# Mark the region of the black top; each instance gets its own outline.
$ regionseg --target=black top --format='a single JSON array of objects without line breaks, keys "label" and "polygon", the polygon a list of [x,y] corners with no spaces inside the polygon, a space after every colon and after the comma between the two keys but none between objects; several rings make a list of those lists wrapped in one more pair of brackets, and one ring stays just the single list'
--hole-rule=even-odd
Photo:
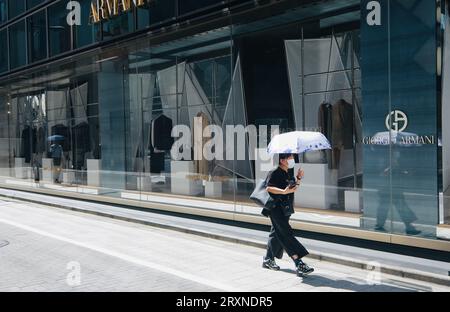
[{"label": "black top", "polygon": [[152,123],[150,137],[151,143],[150,150],[156,149],[162,151],[170,151],[174,143],[174,139],[171,135],[173,124],[172,119],[164,115],[160,115],[160,116],[153,120]]},{"label": "black top", "polygon": [[[271,187],[275,187],[283,190],[290,185],[296,183],[292,169],[287,172],[279,167],[270,173],[267,179],[267,186]],[[274,194],[270,193],[274,200],[278,201],[284,205],[288,205],[286,212],[285,210],[285,215],[290,215],[294,214],[294,194],[283,195],[279,194]]]}]

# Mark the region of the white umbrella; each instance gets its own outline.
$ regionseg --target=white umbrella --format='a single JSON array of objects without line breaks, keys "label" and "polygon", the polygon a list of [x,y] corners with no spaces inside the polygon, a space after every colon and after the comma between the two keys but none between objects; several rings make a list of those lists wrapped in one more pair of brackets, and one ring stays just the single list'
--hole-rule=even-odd
[{"label": "white umbrella", "polygon": [[329,149],[331,149],[330,143],[327,139],[322,133],[318,132],[298,131],[290,132],[277,135],[273,137],[268,147],[268,153],[271,155],[275,154],[288,153],[298,154],[310,151]]}]

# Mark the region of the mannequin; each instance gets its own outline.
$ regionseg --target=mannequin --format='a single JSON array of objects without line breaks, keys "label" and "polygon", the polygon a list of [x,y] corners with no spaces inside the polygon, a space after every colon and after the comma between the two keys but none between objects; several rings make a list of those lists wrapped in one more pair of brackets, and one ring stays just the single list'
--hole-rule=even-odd
[{"label": "mannequin", "polygon": [[345,100],[341,99],[334,104],[332,110],[332,134],[331,143],[333,150],[332,163],[333,169],[338,169],[340,164],[341,152],[344,149],[353,149],[353,106],[347,102]]}]

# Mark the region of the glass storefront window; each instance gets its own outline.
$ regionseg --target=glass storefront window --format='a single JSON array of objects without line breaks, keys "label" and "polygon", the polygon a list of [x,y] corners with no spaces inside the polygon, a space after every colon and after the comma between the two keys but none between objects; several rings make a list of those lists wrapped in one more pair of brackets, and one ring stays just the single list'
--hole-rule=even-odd
[{"label": "glass storefront window", "polygon": [[[194,21],[183,30],[167,29],[156,36],[139,34],[140,38],[117,41],[114,45],[59,60],[44,70],[30,70],[0,85],[0,110],[6,109],[5,102],[11,103],[9,127],[0,125],[0,134],[8,138],[8,151],[0,159],[9,183],[23,183],[32,176],[21,169],[38,165],[47,179],[41,186],[61,193],[74,192],[131,201],[142,206],[158,203],[192,207],[254,217],[260,216],[260,209],[248,199],[256,183],[277,166],[276,158],[267,157],[266,144],[274,132],[311,131],[324,133],[333,149],[297,155],[295,169],[303,168],[306,176],[295,196],[295,213],[291,220],[333,227],[377,232],[396,240],[401,235],[433,239],[447,237],[441,233],[442,225],[449,222],[449,131],[445,118],[449,110],[448,68],[450,19],[442,19],[442,78],[436,69],[438,48],[435,1],[421,1],[420,10],[399,0],[389,0],[391,19],[387,14],[387,1],[381,5],[381,26],[375,20],[367,22],[367,0],[363,0],[361,10],[347,4],[331,8],[325,0],[310,10],[295,7],[274,11],[261,9],[196,25]],[[115,38],[163,21],[174,16],[174,1],[155,1],[147,8],[138,8],[136,18],[131,12],[97,25],[88,24],[90,0],[82,1],[82,25],[74,28],[74,48],[84,47],[98,40]],[[64,6],[59,3],[49,7],[50,55],[70,50],[69,28],[56,29],[64,20]],[[51,142],[41,145],[42,130],[45,138],[59,134],[64,156],[60,166],[64,175],[50,182],[44,164],[52,163]],[[11,68],[26,64],[24,33],[24,22],[10,26]],[[185,14],[223,1],[178,1],[179,13]],[[30,39],[30,62],[45,56],[35,54],[38,46]],[[204,157],[204,148],[216,154],[212,159]],[[256,128],[257,143],[251,141],[252,127]],[[211,138],[224,144],[211,147]],[[0,32],[0,41],[6,40],[5,33]],[[437,86],[442,80],[442,95]],[[227,136],[228,126],[234,132]]]},{"label": "glass storefront window", "polygon": [[29,62],[31,63],[36,61],[41,60],[47,57],[47,33],[46,12],[47,11],[43,10],[34,14],[27,19],[28,29],[27,27],[28,35],[28,48]]},{"label": "glass storefront window", "polygon": [[9,19],[11,19],[25,12],[25,0],[9,0],[8,4],[9,14]]},{"label": "glass storefront window", "polygon": [[153,1],[146,5],[147,6],[137,8],[137,24],[138,29],[142,29],[149,26],[154,25],[175,18],[176,14],[176,9],[175,0],[156,0],[158,1]]},{"label": "glass storefront window", "polygon": [[[8,49],[6,48],[2,48],[4,49],[0,49],[0,73],[2,73],[8,70]],[[7,34],[7,30],[5,29],[1,31],[0,32],[0,46],[4,47],[8,47]]]},{"label": "glass storefront window", "polygon": [[23,20],[12,25],[9,29],[9,37],[10,59],[10,65],[11,69],[13,69],[25,65],[27,60],[26,50],[26,40],[25,25],[25,21]]},{"label": "glass storefront window", "polygon": [[221,0],[178,0],[178,2],[179,14],[182,15],[202,9],[209,6],[218,5],[223,3],[223,1]]},{"label": "glass storefront window", "polygon": [[60,2],[48,8],[49,24],[49,34],[50,52],[50,56],[53,56],[63,52],[69,51],[71,48],[72,30],[70,26],[66,22],[67,15],[66,2]]},{"label": "glass storefront window", "polygon": [[132,12],[128,12],[120,15],[109,20],[102,22],[102,40],[106,40],[111,39],[115,37],[129,33],[134,31],[134,16]]},{"label": "glass storefront window", "polygon": [[47,0],[27,0],[27,10],[31,9],[38,5],[39,4],[43,3],[43,2]]},{"label": "glass storefront window", "polygon": [[87,46],[93,43],[101,40],[101,36],[100,27],[98,24],[92,25],[90,21],[91,0],[80,0],[79,2],[81,6],[81,25],[75,27],[74,36],[74,48],[79,48]]},{"label": "glass storefront window", "polygon": [[6,22],[8,18],[8,1],[6,0],[0,0],[0,25]]},{"label": "glass storefront window", "polygon": [[[362,78],[362,85],[364,128],[364,208],[363,227],[367,229],[428,237],[435,237],[439,216],[438,163],[437,147],[438,143],[437,128],[437,75],[436,71],[437,49],[437,25],[436,21],[437,1],[422,1],[420,12],[398,0],[393,0],[389,2],[390,18],[376,30],[367,22],[361,24]],[[413,22],[417,17],[421,18],[419,23]],[[401,21],[395,16],[403,16]],[[422,57],[417,57],[419,49]],[[389,9],[386,4],[382,10]],[[384,15],[387,10],[379,12]],[[363,1],[363,5],[367,5],[367,1]],[[411,26],[405,28],[405,23]],[[383,133],[387,135],[382,140]]]}]

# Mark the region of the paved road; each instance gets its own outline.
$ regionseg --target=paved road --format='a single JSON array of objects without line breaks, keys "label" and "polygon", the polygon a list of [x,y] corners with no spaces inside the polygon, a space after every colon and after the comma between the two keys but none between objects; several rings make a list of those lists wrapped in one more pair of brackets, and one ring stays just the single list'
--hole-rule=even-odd
[{"label": "paved road", "polygon": [[[419,281],[384,275],[379,279],[370,272],[311,259],[307,262],[316,268],[316,273],[304,279],[295,276],[292,263],[286,258],[279,262],[282,268],[280,272],[264,270],[260,267],[262,253],[260,249],[127,222],[12,200],[2,199],[0,205],[0,291],[196,291],[349,291],[450,291],[450,288]],[[367,281],[378,281],[373,286]]]}]

